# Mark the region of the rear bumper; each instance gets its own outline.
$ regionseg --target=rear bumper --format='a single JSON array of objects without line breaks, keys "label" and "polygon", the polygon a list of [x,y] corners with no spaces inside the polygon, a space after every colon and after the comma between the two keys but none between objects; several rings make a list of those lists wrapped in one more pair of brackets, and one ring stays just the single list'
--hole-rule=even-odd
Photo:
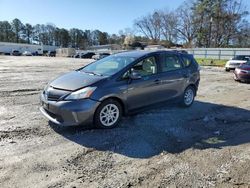
[{"label": "rear bumper", "polygon": [[94,114],[96,109],[100,103],[100,102],[89,99],[86,99],[74,101],[46,101],[42,95],[41,97],[41,105],[39,109],[44,116],[52,122],[58,125],[63,126],[75,126],[83,124],[92,124],[93,122]]}]

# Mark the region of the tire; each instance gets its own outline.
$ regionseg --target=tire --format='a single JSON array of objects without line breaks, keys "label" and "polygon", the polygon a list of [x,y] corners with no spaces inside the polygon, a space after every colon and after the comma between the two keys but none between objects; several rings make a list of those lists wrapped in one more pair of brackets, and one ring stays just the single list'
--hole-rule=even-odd
[{"label": "tire", "polygon": [[94,124],[99,128],[108,129],[113,128],[117,126],[121,118],[122,114],[122,109],[121,105],[118,101],[110,99],[106,99],[108,100],[103,101],[97,109],[95,113],[94,120]]},{"label": "tire", "polygon": [[225,71],[228,72],[231,70],[229,68],[225,68]]},{"label": "tire", "polygon": [[193,104],[195,96],[195,92],[196,92],[194,87],[190,86],[188,86],[185,90],[182,96],[181,101],[181,106],[184,107],[189,107]]}]

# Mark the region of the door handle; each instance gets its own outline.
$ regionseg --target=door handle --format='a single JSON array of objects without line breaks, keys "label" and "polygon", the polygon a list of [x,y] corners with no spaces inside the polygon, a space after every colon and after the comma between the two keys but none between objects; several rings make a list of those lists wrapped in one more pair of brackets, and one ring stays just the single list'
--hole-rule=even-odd
[{"label": "door handle", "polygon": [[160,84],[161,82],[161,80],[157,79],[155,80],[154,81],[155,84]]}]

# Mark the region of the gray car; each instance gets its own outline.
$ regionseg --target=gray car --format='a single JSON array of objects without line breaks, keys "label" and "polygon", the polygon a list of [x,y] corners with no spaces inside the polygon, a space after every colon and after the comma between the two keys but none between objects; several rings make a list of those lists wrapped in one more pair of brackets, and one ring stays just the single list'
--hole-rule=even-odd
[{"label": "gray car", "polygon": [[192,55],[175,51],[133,51],[120,53],[103,58],[79,69],[59,77],[47,85],[41,95],[41,105],[40,110],[48,119],[56,124],[64,126],[89,124],[92,123],[101,128],[112,128],[118,125],[119,121],[123,115],[126,115],[140,108],[172,99],[177,100],[185,107],[191,106],[194,100],[198,87],[200,78],[199,67]]}]

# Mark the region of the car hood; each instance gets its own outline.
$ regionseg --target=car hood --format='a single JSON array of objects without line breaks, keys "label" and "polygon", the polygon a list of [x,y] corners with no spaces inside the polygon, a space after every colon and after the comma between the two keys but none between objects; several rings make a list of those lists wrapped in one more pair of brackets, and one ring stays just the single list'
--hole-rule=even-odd
[{"label": "car hood", "polygon": [[105,78],[104,76],[99,76],[91,74],[78,71],[74,71],[69,73],[68,73],[57,78],[49,84],[52,86],[52,87],[60,89],[73,91],[79,89],[93,84]]},{"label": "car hood", "polygon": [[250,71],[250,65],[245,65],[247,64],[243,65],[242,65],[239,67],[240,69]]}]

